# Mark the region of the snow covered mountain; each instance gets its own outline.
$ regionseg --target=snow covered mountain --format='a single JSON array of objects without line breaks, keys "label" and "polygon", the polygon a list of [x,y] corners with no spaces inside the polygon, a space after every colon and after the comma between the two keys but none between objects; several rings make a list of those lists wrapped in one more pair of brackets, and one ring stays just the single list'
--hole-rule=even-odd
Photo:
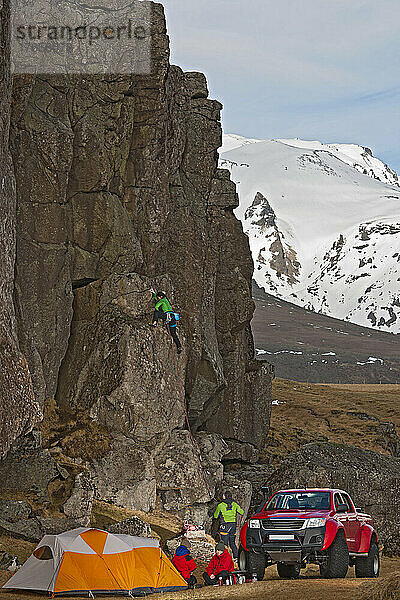
[{"label": "snow covered mountain", "polygon": [[248,234],[255,264],[255,280],[265,291],[295,304],[344,320],[394,333],[400,332],[400,183],[397,174],[373,155],[369,149],[357,145],[329,144],[299,140],[262,140],[248,139],[235,135],[225,135],[220,155],[221,167],[229,168],[238,187],[240,205],[236,212]]}]

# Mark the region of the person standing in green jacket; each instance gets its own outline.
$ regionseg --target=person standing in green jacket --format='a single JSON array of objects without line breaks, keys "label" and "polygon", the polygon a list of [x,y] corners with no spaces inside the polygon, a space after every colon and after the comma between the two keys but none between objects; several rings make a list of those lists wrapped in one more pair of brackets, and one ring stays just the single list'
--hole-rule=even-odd
[{"label": "person standing in green jacket", "polygon": [[214,513],[214,518],[220,520],[219,532],[221,537],[221,541],[227,546],[229,545],[232,551],[234,559],[238,559],[238,551],[236,543],[237,519],[237,515],[244,515],[244,511],[237,503],[232,500],[232,495],[230,491],[226,491],[223,495],[223,501],[217,507]]},{"label": "person standing in green jacket", "polygon": [[154,292],[154,298],[156,303],[153,318],[152,326],[157,328],[158,321],[161,320],[166,323],[166,326],[177,348],[177,352],[179,355],[182,351],[182,346],[176,331],[177,325],[176,317],[171,304],[164,292]]}]

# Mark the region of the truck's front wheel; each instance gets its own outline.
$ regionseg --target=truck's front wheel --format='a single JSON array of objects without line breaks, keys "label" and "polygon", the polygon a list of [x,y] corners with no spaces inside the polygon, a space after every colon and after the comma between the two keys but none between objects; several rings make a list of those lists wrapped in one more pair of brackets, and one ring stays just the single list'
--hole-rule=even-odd
[{"label": "truck's front wheel", "polygon": [[283,579],[295,579],[299,577],[301,568],[299,564],[295,564],[277,563],[277,569],[279,577]]},{"label": "truck's front wheel", "polygon": [[258,580],[258,581],[262,581],[264,578],[266,566],[266,558],[264,553],[256,553],[251,551],[246,553],[247,562],[247,566],[246,571],[251,578],[255,574]]},{"label": "truck's front wheel", "polygon": [[344,534],[340,531],[336,536],[330,547],[328,548],[324,563],[320,565],[320,572],[322,577],[331,579],[336,578],[345,578],[349,567],[349,553],[348,548]]},{"label": "truck's front wheel", "polygon": [[241,547],[240,546],[239,551],[238,562],[239,570],[246,573],[248,572],[248,555],[249,553]]}]

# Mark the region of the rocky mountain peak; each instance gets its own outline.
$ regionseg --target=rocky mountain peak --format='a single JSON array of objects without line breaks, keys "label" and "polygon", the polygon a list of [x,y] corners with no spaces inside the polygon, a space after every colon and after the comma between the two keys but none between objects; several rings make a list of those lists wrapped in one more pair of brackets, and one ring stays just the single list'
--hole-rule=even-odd
[{"label": "rocky mountain peak", "polygon": [[246,210],[245,215],[245,219],[251,221],[251,225],[256,225],[262,227],[270,227],[275,225],[276,215],[274,211],[268,201],[265,197],[261,192],[257,192],[257,193],[251,206]]},{"label": "rocky mountain peak", "polygon": [[[245,231],[248,235],[255,265],[255,282],[266,291],[288,301],[338,319],[348,320],[365,327],[371,326],[394,333],[399,332],[400,316],[397,304],[398,298],[399,263],[394,255],[398,247],[399,211],[400,194],[397,174],[373,155],[370,149],[354,144],[325,144],[297,139],[265,140],[252,140],[226,135],[221,155],[221,164],[226,165],[237,182],[240,202],[236,214],[241,218]],[[254,189],[259,190],[255,200]]]}]

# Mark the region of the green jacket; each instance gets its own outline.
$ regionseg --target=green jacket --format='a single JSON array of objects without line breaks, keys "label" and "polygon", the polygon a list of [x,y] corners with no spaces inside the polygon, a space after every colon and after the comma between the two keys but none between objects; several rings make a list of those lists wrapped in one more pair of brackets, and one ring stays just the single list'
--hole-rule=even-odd
[{"label": "green jacket", "polygon": [[232,502],[231,509],[228,509],[228,506],[226,502],[221,502],[217,507],[214,514],[214,518],[217,519],[221,515],[222,520],[226,523],[232,523],[236,522],[237,514],[243,515],[244,511],[236,502]]},{"label": "green jacket", "polygon": [[173,312],[173,309],[169,301],[166,297],[162,298],[158,301],[155,295],[156,304],[155,307],[156,310],[161,311],[164,313],[171,312]]}]

